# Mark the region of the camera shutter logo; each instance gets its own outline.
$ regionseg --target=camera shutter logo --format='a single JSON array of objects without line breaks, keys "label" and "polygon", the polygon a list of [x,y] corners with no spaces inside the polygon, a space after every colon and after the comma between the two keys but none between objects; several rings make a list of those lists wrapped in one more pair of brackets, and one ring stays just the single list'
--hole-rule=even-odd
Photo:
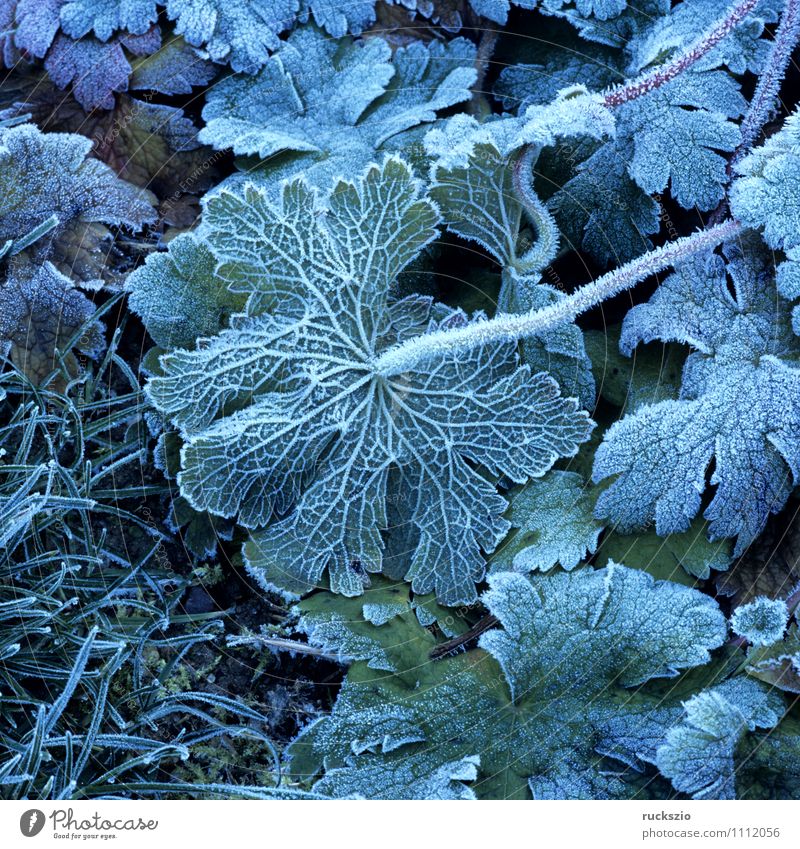
[{"label": "camera shutter logo", "polygon": [[42,830],[45,824],[46,819],[45,815],[41,810],[35,809],[31,809],[24,812],[20,819],[20,829],[23,835],[29,837],[33,837],[39,834]]}]

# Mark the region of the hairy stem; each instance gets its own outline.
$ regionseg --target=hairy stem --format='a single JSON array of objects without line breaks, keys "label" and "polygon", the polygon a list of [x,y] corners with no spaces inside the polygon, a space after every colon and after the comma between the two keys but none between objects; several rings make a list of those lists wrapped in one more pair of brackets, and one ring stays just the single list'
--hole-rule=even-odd
[{"label": "hairy stem", "polygon": [[732,8],[725,16],[720,19],[688,49],[666,64],[644,74],[631,82],[619,86],[605,95],[604,104],[610,109],[640,97],[664,85],[674,79],[706,55],[739,25],[755,7],[757,0],[744,0]]},{"label": "hairy stem", "polygon": [[730,169],[747,154],[760,134],[773,109],[793,51],[800,38],[800,0],[787,0],[780,21],[770,52],[759,78],[756,89],[740,129],[742,137],[728,164]]},{"label": "hairy stem", "polygon": [[575,317],[635,285],[653,274],[658,273],[686,258],[710,249],[740,233],[744,227],[732,218],[714,227],[674,241],[662,247],[655,249],[583,286],[570,295],[546,307],[520,314],[500,314],[491,320],[477,321],[459,328],[438,331],[408,340],[384,352],[374,364],[376,373],[388,378],[402,373],[417,371],[432,358],[443,355],[452,356],[481,346],[516,342],[524,338],[540,334],[572,321]]},{"label": "hairy stem", "polygon": [[538,155],[538,149],[534,146],[527,146],[514,164],[513,171],[513,186],[526,215],[535,228],[537,239],[535,243],[519,260],[525,268],[541,270],[555,259],[558,249],[558,229],[552,215],[534,192],[531,177],[532,170]]}]

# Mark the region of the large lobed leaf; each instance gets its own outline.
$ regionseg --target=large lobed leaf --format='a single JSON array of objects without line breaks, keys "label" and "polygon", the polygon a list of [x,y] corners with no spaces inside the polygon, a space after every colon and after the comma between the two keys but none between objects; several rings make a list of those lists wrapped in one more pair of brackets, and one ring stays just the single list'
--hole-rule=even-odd
[{"label": "large lobed leaf", "polygon": [[[652,763],[669,727],[681,721],[680,699],[690,685],[680,680],[663,689],[650,681],[709,661],[708,651],[722,644],[726,624],[714,601],[701,593],[615,565],[596,571],[589,569],[530,578],[506,572],[492,576],[483,600],[502,627],[483,635],[479,649],[435,662],[424,657],[434,639],[405,613],[373,628],[363,624],[365,616],[350,615],[339,629],[361,634],[361,645],[345,637],[345,651],[374,660],[378,669],[394,668],[394,673],[377,672],[364,662],[352,665],[331,715],[309,727],[290,748],[294,775],[309,778],[324,773],[313,788],[327,795],[380,798],[614,798],[634,794],[642,764]],[[329,646],[337,639],[311,596],[304,624],[315,640],[314,620],[322,617],[322,641]],[[364,632],[372,633],[371,645],[364,642]]]},{"label": "large lobed leaf", "polygon": [[468,99],[476,75],[473,65],[476,48],[465,39],[427,45],[417,42],[392,52],[387,42],[377,37],[360,44],[350,39],[332,40],[314,26],[298,28],[255,77],[233,76],[210,89],[203,115],[207,126],[201,131],[200,140],[218,149],[230,148],[239,155],[255,155],[266,161],[255,175],[275,184],[275,179],[301,173],[316,185],[327,186],[333,178],[356,174],[375,159],[377,151],[391,149],[398,136],[412,128],[435,119],[438,111]]},{"label": "large lobed leaf", "polygon": [[[685,530],[699,510],[708,467],[714,462],[711,482],[717,489],[705,512],[712,538],[737,537],[737,556],[759,535],[770,513],[780,511],[800,470],[800,372],[792,359],[793,339],[786,305],[776,296],[768,259],[751,239],[745,243],[746,254],[729,246],[727,264],[717,255],[688,261],[665,281],[648,303],[632,308],[625,321],[620,347],[629,354],[638,342],[656,340],[685,342],[695,349],[685,363],[680,398],[643,406],[611,427],[595,456],[594,479],[616,478],[598,501],[598,515],[613,520],[622,531],[642,527],[654,519],[659,535]],[[732,280],[735,294],[728,292],[728,274]]]},{"label": "large lobed leaf", "polygon": [[161,357],[163,373],[148,385],[149,398],[184,434],[180,491],[195,508],[237,518],[246,527],[256,529],[245,551],[249,569],[266,586],[297,594],[315,587],[327,569],[333,590],[351,595],[363,592],[364,572],[381,570],[388,473],[397,474],[396,522],[413,529],[415,540],[405,576],[420,594],[434,590],[446,605],[472,601],[485,566],[480,551],[492,551],[509,528],[502,516],[506,504],[486,475],[505,475],[518,482],[543,474],[559,456],[573,454],[592,426],[573,400],[562,399],[553,378],[520,365],[513,346],[488,344],[463,355],[443,354],[426,363],[424,371],[385,377],[374,369],[377,356],[393,345],[442,325],[466,320],[459,314],[433,309],[429,300],[414,296],[396,302],[389,294],[395,278],[437,234],[438,213],[402,161],[390,157],[353,183],[339,182],[324,202],[301,180],[286,185],[277,206],[265,192],[249,185],[243,192],[223,192],[209,200],[203,231],[220,263],[218,272],[232,291],[249,295],[246,313],[233,317],[231,327],[191,351],[180,350]]}]

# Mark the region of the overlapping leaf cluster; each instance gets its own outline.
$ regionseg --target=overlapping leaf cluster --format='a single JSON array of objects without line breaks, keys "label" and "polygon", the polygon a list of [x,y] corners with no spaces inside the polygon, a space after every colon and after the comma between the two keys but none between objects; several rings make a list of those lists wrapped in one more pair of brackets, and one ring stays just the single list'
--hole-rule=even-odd
[{"label": "overlapping leaf cluster", "polygon": [[[800,32],[794,1],[644,0],[357,0],[0,0],[0,49],[7,74],[0,88],[0,707],[0,790],[23,799],[154,794],[400,798],[799,798],[800,748],[796,486],[800,478],[800,220],[798,118],[778,111],[781,83]],[[230,698],[188,670],[187,657],[221,658],[218,598],[240,628],[227,647],[287,649],[342,664],[342,686],[285,709],[286,688],[257,706]],[[195,781],[224,748],[224,780]],[[283,753],[266,735],[282,723]],[[309,714],[306,727],[275,717]],[[198,581],[214,573],[214,598]]]}]

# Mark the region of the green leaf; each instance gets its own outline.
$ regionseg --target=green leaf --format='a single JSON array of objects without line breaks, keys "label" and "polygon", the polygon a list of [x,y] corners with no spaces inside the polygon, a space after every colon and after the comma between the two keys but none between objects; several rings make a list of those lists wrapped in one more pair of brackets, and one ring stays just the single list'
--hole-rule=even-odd
[{"label": "green leaf", "polygon": [[574,569],[580,562],[595,552],[603,525],[593,517],[594,495],[577,473],[554,470],[541,479],[532,481],[511,496],[509,518],[513,532],[491,558],[492,572],[515,570],[520,572],[547,571],[557,564],[567,571]]},{"label": "green leaf", "polygon": [[602,565],[608,559],[642,569],[658,579],[672,580],[692,586],[698,583],[697,579],[705,580],[710,577],[712,570],[725,571],[732,561],[732,544],[727,540],[712,542],[708,540],[708,523],[698,516],[684,532],[659,536],[653,529],[631,534],[624,534],[612,529],[605,534],[598,550],[597,562]]},{"label": "green leaf", "polygon": [[164,348],[193,347],[198,339],[216,333],[226,325],[231,315],[244,307],[246,300],[244,295],[231,292],[225,283],[216,273],[216,259],[206,243],[195,235],[187,234],[179,236],[170,243],[168,252],[149,255],[145,264],[128,277],[125,289],[130,292],[129,307],[141,317],[149,334],[158,345]]},{"label": "green leaf", "polygon": [[377,674],[364,663],[353,664],[331,715],[310,726],[290,748],[292,772],[299,778],[325,771],[313,789],[332,796],[357,795],[373,798],[479,797],[494,798],[616,798],[634,792],[636,770],[652,760],[669,727],[680,719],[681,682],[673,682],[667,693],[647,681],[709,661],[708,650],[719,646],[725,637],[725,621],[713,600],[697,592],[616,565],[605,569],[528,577],[506,573],[492,575],[484,601],[503,627],[483,635],[479,649],[434,662],[406,650],[407,642],[392,632],[393,620],[376,628],[398,672]]},{"label": "green leaf", "polygon": [[[481,550],[491,551],[506,533],[505,501],[468,460],[519,482],[544,473],[559,456],[573,454],[592,429],[573,401],[561,398],[554,380],[520,365],[513,345],[484,345],[466,354],[441,353],[421,372],[385,377],[374,367],[377,355],[397,343],[436,328],[429,300],[413,296],[396,302],[388,295],[395,278],[437,234],[438,213],[404,163],[391,157],[353,183],[339,182],[323,203],[302,180],[285,185],[281,204],[275,207],[266,193],[250,185],[243,194],[223,192],[209,201],[203,230],[220,263],[218,273],[234,292],[248,293],[247,313],[233,317],[231,327],[191,351],[180,350],[161,357],[164,373],[147,385],[150,399],[181,430],[185,441],[179,482],[182,494],[194,508],[237,519],[247,528],[269,527],[252,534],[245,551],[248,569],[263,584],[294,595],[317,586],[327,569],[332,589],[351,596],[363,592],[363,573],[381,571],[387,479],[396,470],[406,496],[398,506],[401,520],[419,532],[404,573],[418,594],[434,591],[444,604],[470,603],[485,569]],[[466,320],[456,312],[444,321],[457,324]]]},{"label": "green leaf", "polygon": [[206,124],[199,139],[217,149],[231,148],[236,154],[257,156],[266,162],[254,171],[248,167],[248,178],[272,182],[301,173],[316,186],[327,186],[333,178],[360,173],[382,151],[391,151],[400,145],[399,137],[407,130],[435,120],[438,111],[469,99],[475,78],[473,45],[465,39],[427,45],[417,42],[392,52],[387,42],[375,37],[362,44],[348,39],[332,40],[314,26],[299,27],[255,77],[232,76],[211,88],[203,114]]}]

